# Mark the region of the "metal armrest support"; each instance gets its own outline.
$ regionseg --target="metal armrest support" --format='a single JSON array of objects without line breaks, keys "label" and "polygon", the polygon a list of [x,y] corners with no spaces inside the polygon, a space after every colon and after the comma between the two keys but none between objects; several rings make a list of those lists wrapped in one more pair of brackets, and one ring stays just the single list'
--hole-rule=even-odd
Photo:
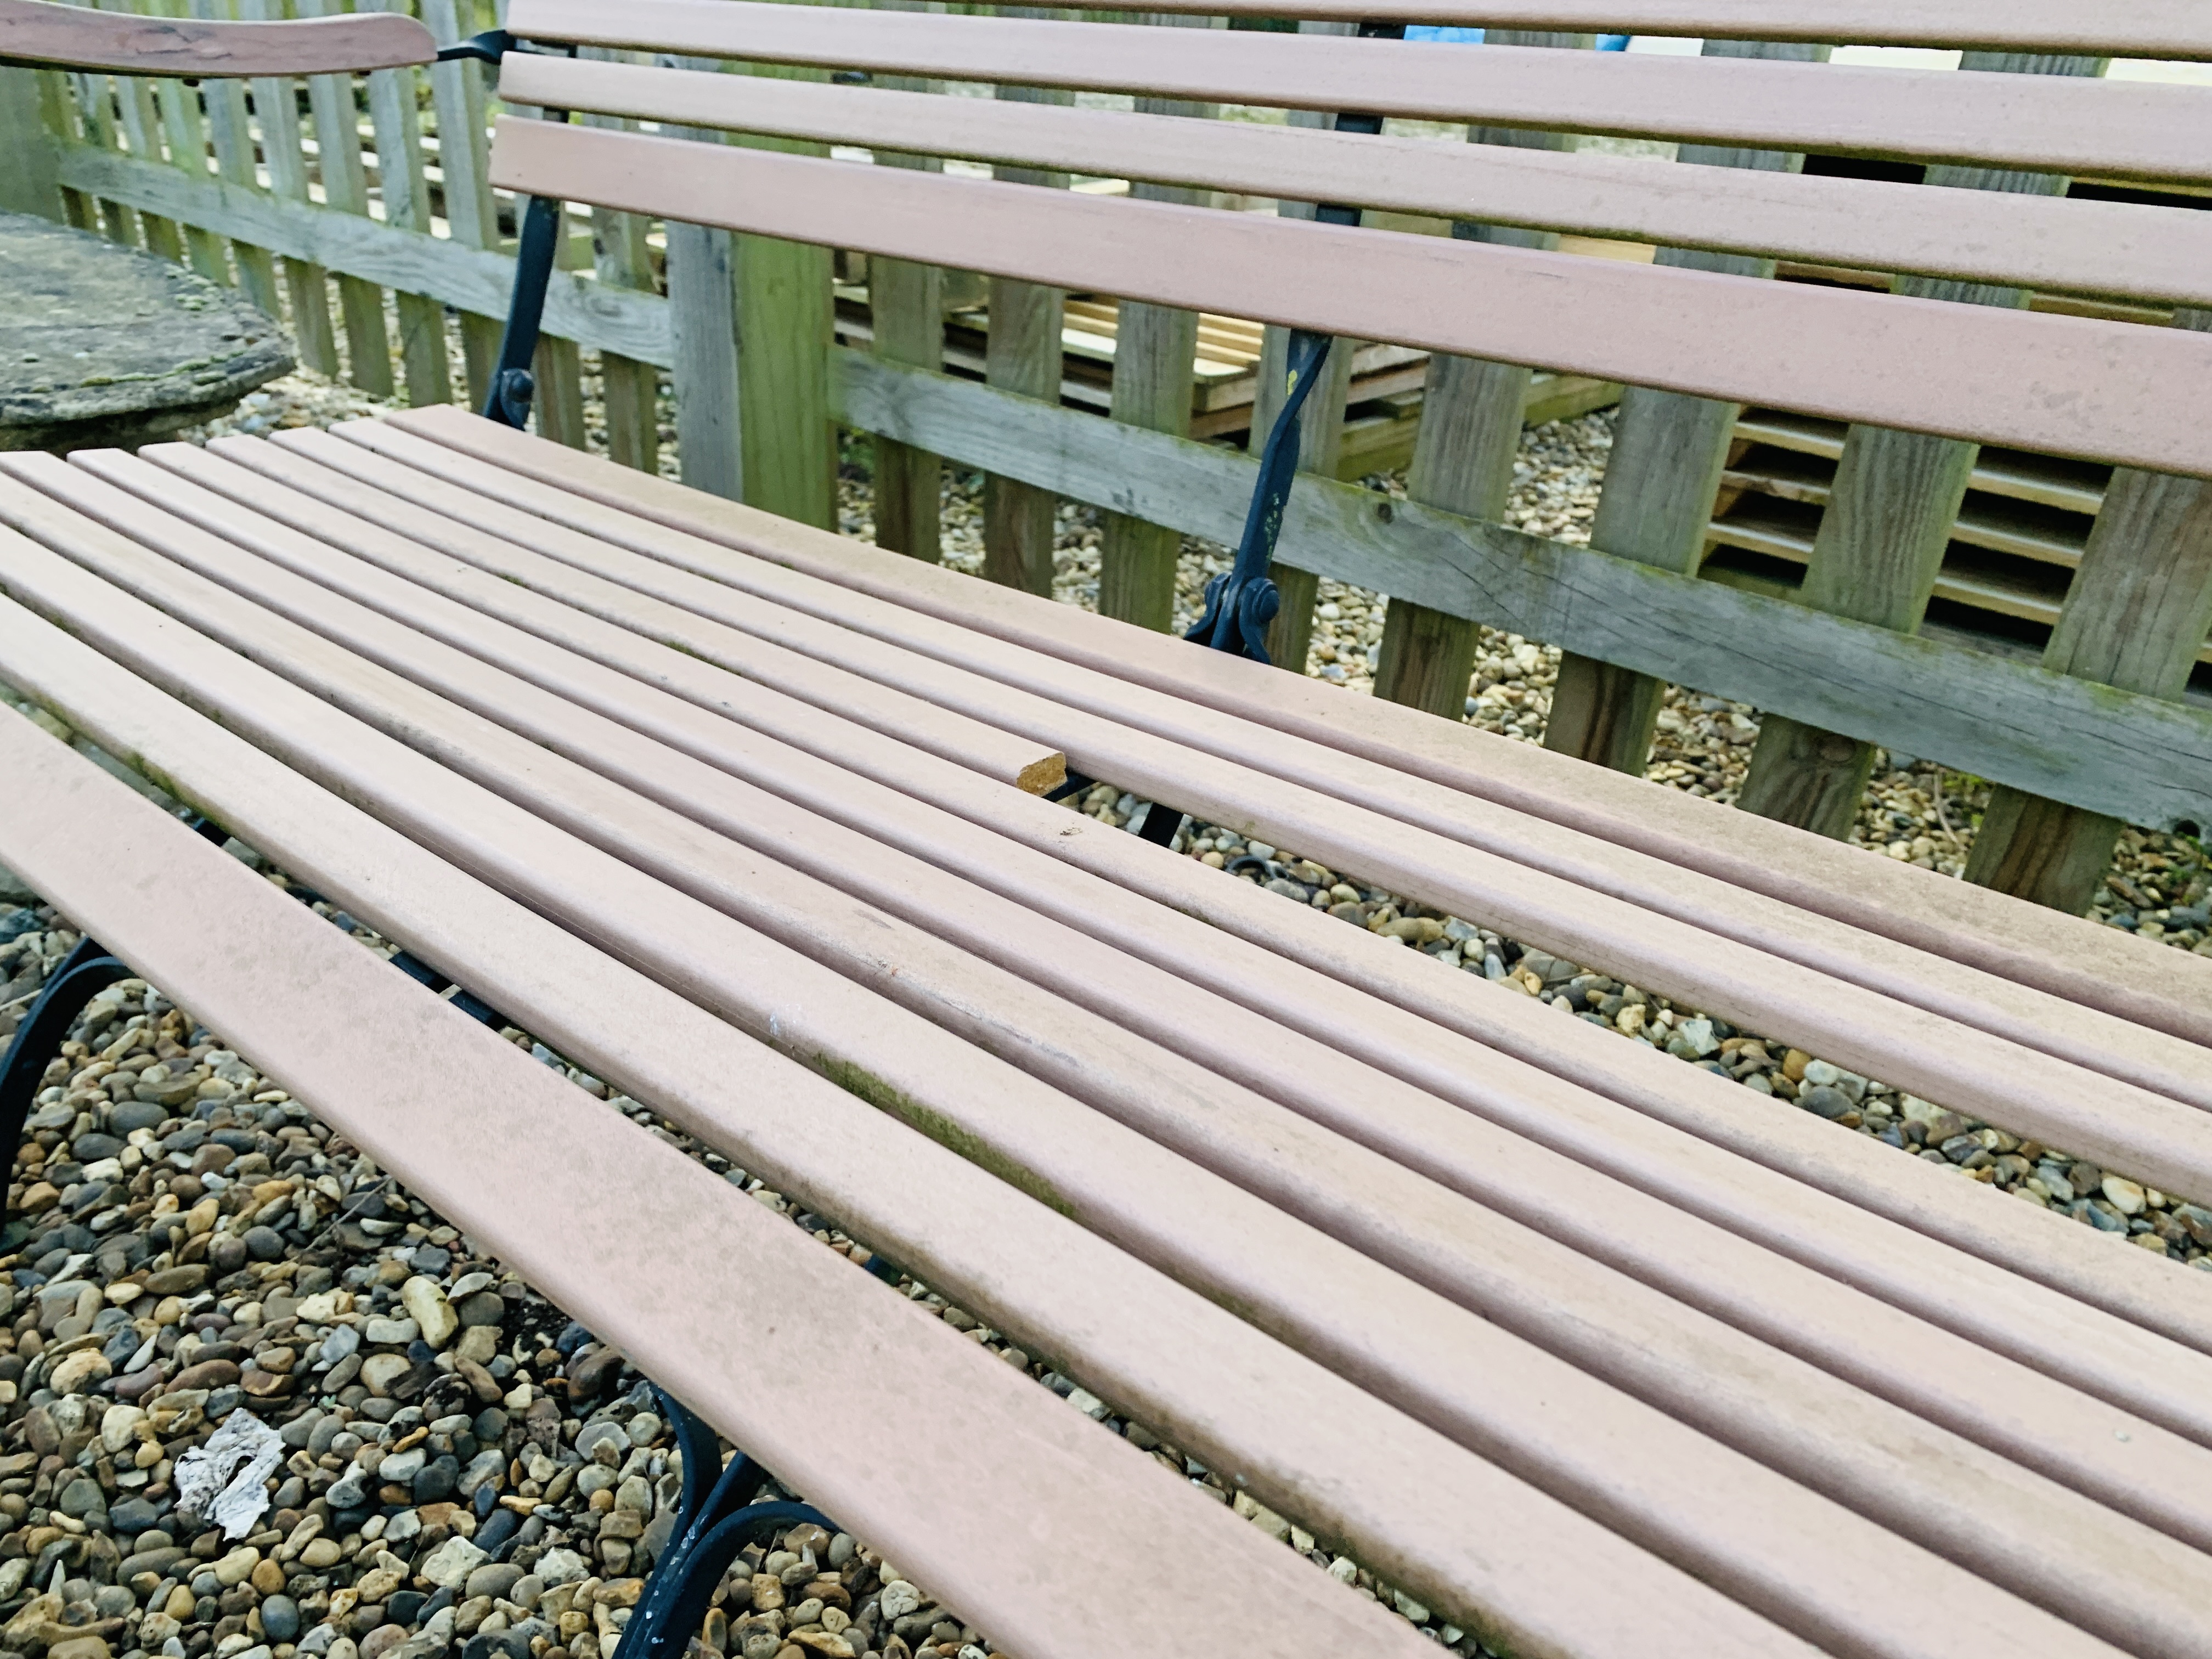
[{"label": "metal armrest support", "polygon": [[[1267,664],[1271,660],[1265,646],[1266,631],[1279,609],[1279,594],[1268,573],[1300,454],[1300,414],[1332,347],[1332,337],[1297,329],[1290,337],[1285,400],[1264,441],[1258,477],[1232,569],[1212,578],[1206,586],[1203,614],[1185,639]],[[1383,118],[1370,112],[1346,112],[1335,119],[1337,131],[1371,136],[1381,131]],[[1358,207],[1325,203],[1316,209],[1317,222],[1356,227],[1362,219]],[[1362,38],[1403,39],[1403,23],[1363,23],[1358,32]]]}]

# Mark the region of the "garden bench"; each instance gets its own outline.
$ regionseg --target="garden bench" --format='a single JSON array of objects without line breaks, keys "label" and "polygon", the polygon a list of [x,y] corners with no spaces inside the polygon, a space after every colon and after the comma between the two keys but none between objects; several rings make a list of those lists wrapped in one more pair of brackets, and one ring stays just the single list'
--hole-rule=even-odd
[{"label": "garden bench", "polygon": [[[447,409],[318,432],[0,461],[0,678],[489,1005],[1000,1328],[1237,1487],[1237,1514],[1206,1500],[456,1014],[21,720],[0,720],[0,762],[28,811],[0,812],[0,860],[815,1503],[1023,1656],[1117,1654],[1132,1605],[1187,1652],[1416,1652],[1415,1638],[1238,1518],[1306,1529],[1498,1650],[1558,1654],[2212,1654],[2212,1279],[2005,1197],[1486,978],[1172,852],[1188,812],[2180,1196],[2212,1200],[2212,965],[1621,777],[815,531]],[[2185,420],[2212,346],[2199,336],[1659,270],[507,118],[494,176],[538,204],[566,199],[992,271],[1480,356],[1584,362],[1613,377],[2202,474],[2212,445]],[[1119,83],[1322,106],[1480,115],[1449,49],[1163,31],[750,5],[514,0],[508,27],[531,41],[1042,83]],[[510,102],[1112,172],[1140,142],[1169,178],[1361,203],[1410,143],[1322,131],[1249,137],[1192,123],[509,53]],[[1735,142],[1831,141],[2034,164],[2189,168],[2188,90],[2027,84],[1945,126],[1918,84],[1869,75],[1880,118],[1802,65],[1697,60],[1629,70]],[[2081,257],[2037,200],[1991,195],[1986,279]],[[1132,836],[1048,802],[1066,771],[1162,802]],[[1826,179],[1761,198],[1832,255],[1858,234]],[[1850,194],[1891,249],[1934,227],[1903,188]],[[1510,186],[1470,151],[1421,188],[1431,209]],[[1480,96],[1580,98],[1581,64]],[[2179,269],[2160,225],[2112,220]]]}]

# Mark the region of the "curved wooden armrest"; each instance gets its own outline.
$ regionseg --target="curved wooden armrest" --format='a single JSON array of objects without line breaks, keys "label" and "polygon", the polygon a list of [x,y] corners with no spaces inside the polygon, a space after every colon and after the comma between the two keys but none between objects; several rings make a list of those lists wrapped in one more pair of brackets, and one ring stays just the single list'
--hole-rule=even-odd
[{"label": "curved wooden armrest", "polygon": [[0,62],[186,78],[288,76],[351,72],[430,63],[436,54],[433,37],[418,21],[396,14],[370,13],[293,21],[212,22],[106,13],[43,0],[0,0]]}]

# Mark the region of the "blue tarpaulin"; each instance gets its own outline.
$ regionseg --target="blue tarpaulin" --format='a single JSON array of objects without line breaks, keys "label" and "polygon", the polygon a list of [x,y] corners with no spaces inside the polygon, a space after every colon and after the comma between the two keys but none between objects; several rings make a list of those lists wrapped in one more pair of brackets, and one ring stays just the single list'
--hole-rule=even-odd
[{"label": "blue tarpaulin", "polygon": [[[1482,43],[1486,30],[1480,28],[1430,26],[1407,26],[1404,37],[1408,40],[1422,40],[1469,44]],[[1626,51],[1631,38],[1626,34],[1601,34],[1596,39],[1596,50],[1610,52]]]}]

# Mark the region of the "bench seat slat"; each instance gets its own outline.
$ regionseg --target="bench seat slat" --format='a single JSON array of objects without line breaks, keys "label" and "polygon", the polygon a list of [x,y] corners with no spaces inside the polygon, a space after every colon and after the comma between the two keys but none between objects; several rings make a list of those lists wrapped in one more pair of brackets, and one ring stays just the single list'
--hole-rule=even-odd
[{"label": "bench seat slat", "polygon": [[[1328,863],[1714,1012],[1978,1115],[1999,1119],[2069,1151],[2100,1146],[2112,1165],[2169,1155],[2179,1160],[2153,1176],[2167,1191],[2212,1188],[2212,1113],[2178,1102],[2203,1093],[2207,1054],[1903,948],[1778,908],[1672,866],[1545,830],[1454,793],[1228,721],[1117,681],[1018,650],[677,534],[526,488],[512,493],[645,558],[605,553],[599,569],[690,609],[830,657],[850,649],[848,627],[873,636],[860,669],[956,707],[988,708],[1008,726],[1052,732],[1076,767],[1224,822],[1254,826]],[[2134,1069],[2150,1069],[2177,1092],[2163,1095],[2110,1076],[2126,1051]],[[360,429],[370,444],[410,445],[374,426]],[[2051,1058],[2051,1047],[2076,1051],[2073,1062]]]},{"label": "bench seat slat", "polygon": [[278,22],[216,21],[105,12],[42,0],[0,0],[0,60],[147,76],[218,78],[340,74],[429,64],[436,55],[434,39],[421,23],[404,15],[376,12]]},{"label": "bench seat slat", "polygon": [[1294,199],[1353,203],[1367,207],[1976,281],[2010,282],[2050,289],[2212,306],[2212,216],[2177,209],[1985,191],[1941,191],[1876,180],[1670,165],[1646,159],[1430,141],[1242,122],[1167,120],[1154,116],[752,77],[525,54],[503,67],[500,91],[507,101],[902,151],[917,151]]},{"label": "bench seat slat", "polygon": [[2182,473],[2212,474],[2212,431],[2185,416],[2212,382],[2212,336],[1782,283],[1143,201],[1110,201],[1001,183],[501,118],[491,168],[494,183],[515,190],[1181,307],[1225,311],[1288,325],[1931,433]]},{"label": "bench seat slat", "polygon": [[[1334,1591],[1305,1564],[1161,1476],[1158,1470],[721,1182],[435,999],[26,720],[0,715],[0,759],[21,810],[0,815],[0,850],[85,928],[244,1048],[298,1098],[724,1431],[942,1593],[989,1607],[994,1634],[1030,1653],[1120,1656],[1132,1607],[1159,1596],[1162,1648],[1194,1656],[1216,1650],[1212,1633],[1233,1622],[1285,1654],[1419,1653],[1412,1635]],[[344,884],[476,984],[526,993],[553,1027],[593,1033],[619,1077],[643,1061],[679,1088],[712,1100],[738,1074],[758,1107],[799,1120],[853,1111],[849,1096],[702,1016],[678,999],[391,833],[3,601],[8,665],[75,702],[80,687],[185,774],[258,796],[262,813],[317,842]],[[1073,1302],[1091,1295],[1084,1273],[1113,1256],[1035,1206],[1006,1218],[1062,1261]],[[975,1180],[959,1159],[878,1121],[876,1144],[958,1186]],[[1044,1523],[1006,1532],[1006,1515],[1034,1516],[1054,1491],[1084,1495]],[[837,1434],[821,1433],[823,1403],[833,1395],[855,1401]],[[728,1073],[681,1060],[680,1032]]]},{"label": "bench seat slat", "polygon": [[[794,885],[797,915],[856,938],[870,925],[794,872],[795,866],[1010,971],[1050,961],[1049,989],[1108,1020],[1106,1042],[1037,1073],[1258,1190],[1306,1158],[1289,1190],[1340,1183],[1351,1210],[1360,1190],[1393,1229],[1340,1235],[1405,1272],[1430,1268],[1436,1286],[1557,1351],[1556,1310],[1573,1307],[1577,1329],[1601,1328],[1641,1293],[1530,1242],[1468,1233],[1468,1213],[1420,1182],[1279,1121],[1245,1085],[1496,1208],[1515,1209],[1516,1194],[1545,1190],[1558,1206],[1607,1218],[1638,1240],[1626,1254],[1601,1238],[1575,1239],[1577,1248],[1633,1273],[1663,1261],[1671,1294],[1866,1387],[1927,1419],[1948,1425],[2181,1536],[2212,1539],[2212,1508],[2196,1515],[2176,1486],[2212,1488],[2212,1453],[2131,1422],[2130,1431],[2154,1479],[2112,1480],[2109,1426],[2078,1427],[2082,1400],[1838,1288],[1474,1120],[1188,984],[1136,970],[1129,958],[960,880],[667,753],[575,708],[568,689],[593,671],[571,659],[546,675],[561,691],[527,692],[452,647],[434,645],[289,571],[265,567],[174,526],[150,507],[107,494],[56,465],[31,473],[46,491],[264,605],[778,860],[748,875],[747,885]],[[619,790],[593,805],[593,783],[579,775],[565,785],[549,778],[532,810],[615,845],[694,891],[706,877],[671,868],[676,853]],[[1679,1374],[1700,1377],[1690,1396],[1647,1396],[1725,1435],[1811,1383],[1790,1367],[1723,1407],[1711,1364],[1684,1352]],[[1064,1015],[1018,981],[955,994],[1012,1030],[973,1035],[994,1052],[1016,1053],[1017,1032],[1059,1025],[1071,1051],[1079,1045]],[[1647,1353],[1664,1369],[1681,1332],[1663,1319],[1580,1352],[1589,1369],[1625,1378]],[[343,544],[349,514],[303,510],[289,489],[233,477],[239,501],[285,510],[285,521]],[[1811,1418],[1881,1445],[1887,1413],[1869,1418],[1856,1394],[1814,1387]],[[899,956],[907,1001],[970,969],[909,939]],[[92,459],[91,470],[134,474],[149,500],[191,490],[140,464]],[[1920,1468],[1972,1454],[1917,1448],[1873,1486],[1912,1486]],[[247,507],[201,502],[237,523],[236,538],[267,546],[276,528]],[[1217,1076],[1185,1074],[1115,1030],[1180,1049]],[[1737,1352],[1737,1375],[1759,1371],[1759,1347],[1708,1327],[1703,1341]],[[722,906],[796,945],[792,921],[776,926],[734,891]],[[270,639],[267,621],[228,631],[196,610],[191,619],[233,643]],[[325,583],[337,556],[276,532]],[[1203,1119],[1228,1138],[1212,1158],[1176,1125]],[[2035,1533],[2063,1532],[2038,1514],[2033,1493],[2008,1499]],[[1528,1284],[1527,1301],[1486,1299],[1494,1274]],[[1234,1125],[1270,1152],[1256,1164],[1236,1152]],[[2002,1397],[2020,1420],[2000,1425],[1992,1402]],[[2200,1414],[2191,1431],[2212,1445],[2212,1418]],[[1118,1105],[1109,1086],[1117,1072],[1129,1079]],[[2152,1484],[2166,1492],[2163,1506],[2145,1507]],[[434,484],[412,498],[438,505]],[[1666,1389],[1646,1368],[1643,1389]],[[139,588],[174,611],[177,600]]]},{"label": "bench seat slat", "polygon": [[[1290,939],[1265,949],[1185,912],[1200,893],[1253,898],[1271,921],[1315,920],[1122,834],[1102,830],[1038,802],[1012,801],[970,775],[743,679],[717,665],[705,636],[742,641],[734,631],[688,618],[702,647],[679,652],[290,491],[283,523],[325,539],[240,529],[242,503],[278,504],[245,468],[192,445],[152,445],[138,458],[81,453],[76,464],[204,528],[222,533],[342,592],[834,819],[1075,926],[1187,981],[1201,981],[1277,1024],[1318,1035],[1372,1066],[2037,1368],[2212,1443],[2204,1357],[1806,1187],[1425,1019],[1307,963]],[[1319,936],[1485,1004],[1524,1007],[1358,931],[1326,921]],[[1929,1194],[1948,1227],[1963,1207],[2018,1216],[2017,1204],[1992,1205],[1980,1187],[1948,1179]],[[1530,1208],[1507,1190],[1489,1200],[1539,1228],[1581,1227],[1579,1206]],[[1881,1153],[1788,1113],[1769,1121],[1830,1152]],[[1695,1069],[1667,1066],[1672,1080],[1706,1085],[1741,1123],[1733,1090]],[[1892,1158],[1876,1177],[1919,1175],[1925,1166]],[[2178,1304],[2153,1324],[2186,1323]]]},{"label": "bench seat slat", "polygon": [[[1843,1637],[1848,1644],[1906,1655],[1948,1655],[1974,1630],[2001,1631],[2040,1651],[2089,1657],[2101,1646],[1876,1534],[1647,1411],[1540,1358],[1500,1334],[1456,1371],[1467,1386],[1495,1390],[1498,1404],[1521,1420],[1498,1444],[1517,1460],[1564,1459],[1585,1471],[1576,1500],[1616,1521],[1673,1530],[1668,1543],[1692,1552],[1717,1534],[1734,1534],[1731,1553],[1699,1555],[1701,1570]],[[224,720],[329,779],[372,810],[466,856],[504,887],[528,866],[514,892],[665,975],[678,958],[685,983],[709,995],[731,970],[718,920],[642,877],[617,878],[615,869],[560,849],[567,838],[487,799],[447,772],[359,727],[339,752],[307,732],[337,733],[319,703],[187,630],[148,629],[143,606],[51,556],[43,560],[0,543],[9,584],[81,628],[95,611],[105,618],[91,632],[142,672],[191,692]],[[1480,1494],[1461,1474],[1465,1455],[1438,1457],[1424,1471],[1383,1451],[1351,1492],[1343,1465],[1285,1465],[1276,1447],[1243,1448],[1237,1462],[1265,1492],[1297,1467],[1295,1492],[1337,1526],[1370,1494],[1407,1504],[1408,1479],[1429,1483],[1421,1504],[1454,1538],[1411,1540],[1412,1526],[1352,1534],[1369,1549],[1400,1548],[1422,1558],[1412,1582],[1434,1582],[1437,1558],[1453,1559],[1455,1591],[1471,1568],[1464,1528]],[[1870,1605],[1854,1589],[1789,1558],[1808,1547],[1836,1561],[1862,1555],[1894,1589],[1921,1582],[1943,1614]],[[1238,1230],[1254,1220],[1177,1182],[1154,1193],[1169,1210]],[[972,1065],[963,1079],[931,1056],[930,1096],[942,1100],[988,1084]],[[1261,1238],[1252,1241],[1279,1262],[1346,1288],[1309,1249],[1289,1258]],[[573,884],[596,867],[603,896],[587,898]],[[1018,1333],[1051,1329],[1034,1314],[1006,1322]],[[1610,1417],[1626,1414],[1620,1432],[1598,1429]],[[2157,1623],[2189,1617],[2181,1601]],[[975,1244],[995,1251],[1006,1243],[995,1236]],[[855,988],[842,999],[856,1005],[869,999]],[[828,1000],[818,988],[804,994],[810,1004]],[[837,1212],[854,1217],[848,1195]]]},{"label": "bench seat slat", "polygon": [[[458,410],[429,409],[395,416],[393,426],[607,507],[775,562],[882,600],[1357,757],[1713,876],[1723,881],[2202,1044],[2212,1043],[2212,963],[2091,922],[1888,860],[1733,809],[1371,697],[1346,697],[1334,689],[1058,604],[785,523],[769,515],[495,427]],[[370,441],[376,428],[349,424],[341,434]]]},{"label": "bench seat slat", "polygon": [[1815,65],[1766,60],[1577,52],[1538,47],[1458,46],[1299,34],[1188,30],[888,11],[865,14],[757,0],[631,0],[611,9],[594,0],[515,0],[507,27],[526,38],[647,51],[1110,91],[1140,88],[1150,97],[1336,110],[1506,126],[1668,137],[1717,144],[1984,162],[2039,171],[2183,179],[2202,177],[2212,139],[2212,89],[2062,77]]}]

